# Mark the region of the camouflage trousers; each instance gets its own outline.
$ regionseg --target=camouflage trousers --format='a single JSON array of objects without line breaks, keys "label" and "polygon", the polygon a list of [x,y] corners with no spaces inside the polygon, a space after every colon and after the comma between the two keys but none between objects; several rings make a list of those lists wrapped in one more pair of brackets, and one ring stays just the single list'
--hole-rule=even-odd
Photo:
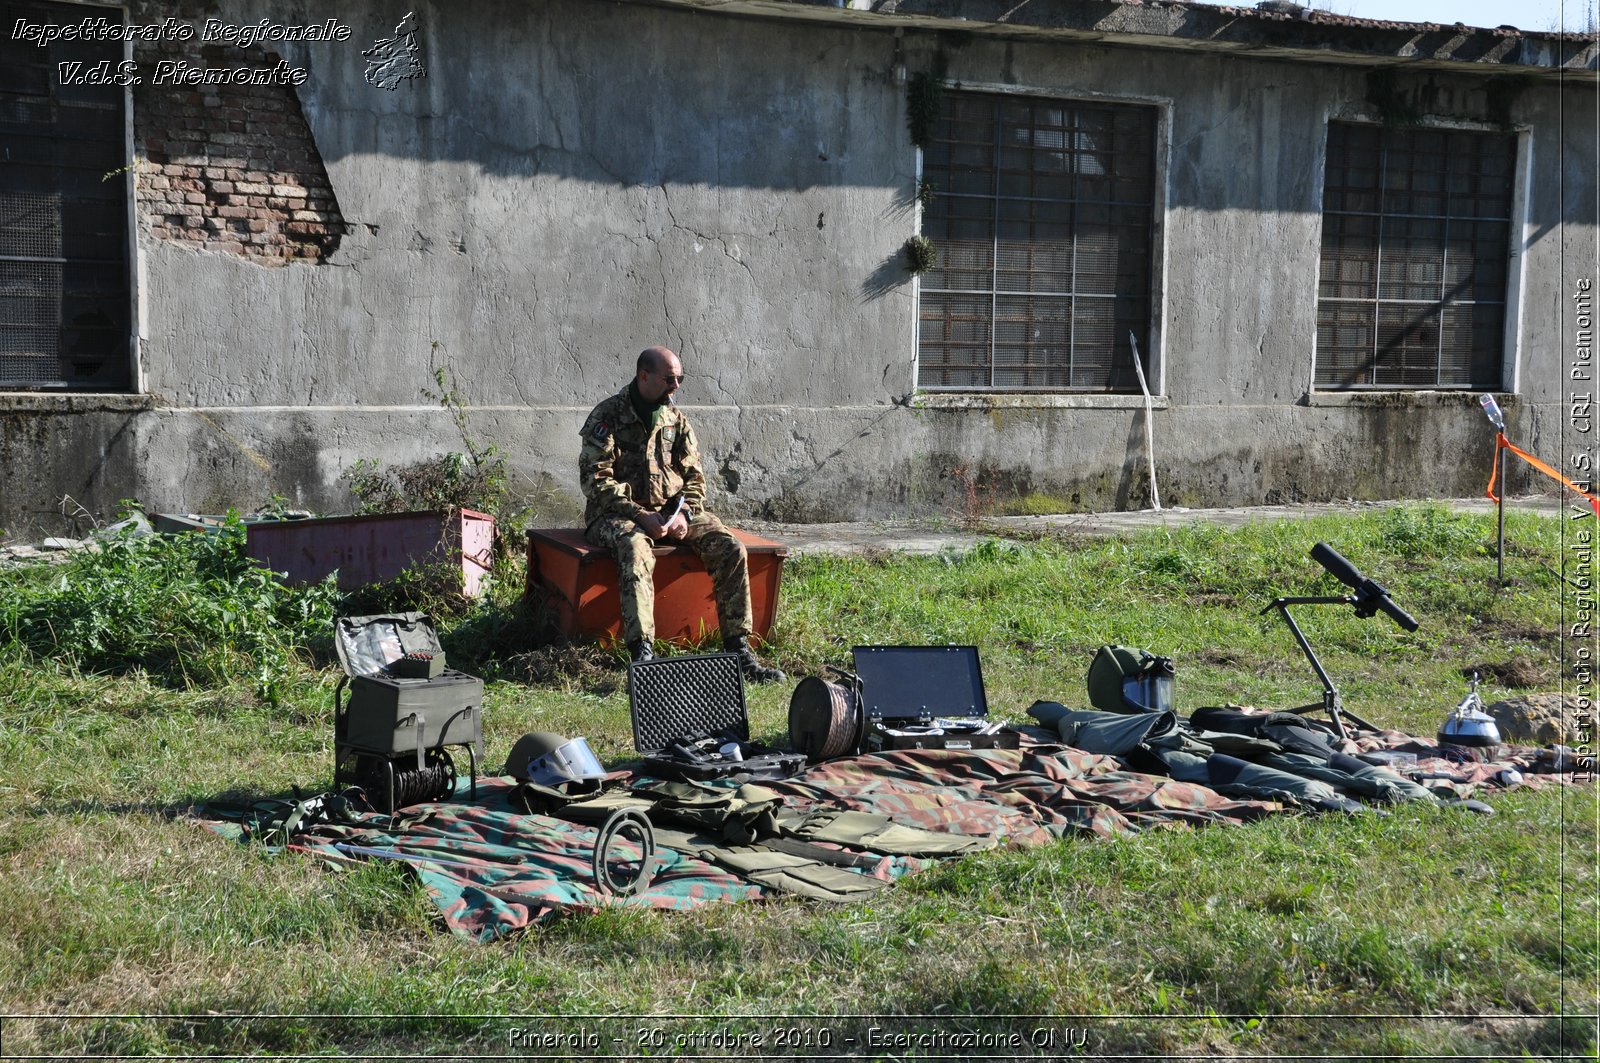
[{"label": "camouflage trousers", "polygon": [[[630,645],[655,639],[654,590],[655,542],[629,519],[603,518],[590,525],[585,536],[590,543],[610,550],[618,565],[621,620],[624,638]],[[746,548],[714,514],[700,512],[691,521],[683,543],[699,555],[712,582],[718,622],[724,641],[750,636],[752,629],[752,611]],[[663,540],[661,545],[675,545],[669,540]]]}]

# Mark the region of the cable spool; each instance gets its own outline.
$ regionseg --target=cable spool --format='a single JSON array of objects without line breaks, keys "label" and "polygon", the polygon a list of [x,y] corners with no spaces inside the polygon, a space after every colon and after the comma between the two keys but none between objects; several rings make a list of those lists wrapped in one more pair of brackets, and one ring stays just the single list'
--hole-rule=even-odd
[{"label": "cable spool", "polygon": [[[385,758],[361,754],[358,780],[373,806],[391,814],[401,808],[426,802],[444,800],[454,793],[456,782],[456,769],[452,758],[442,746],[425,750],[423,768],[415,767],[415,756],[411,754],[396,758]],[[387,763],[393,770],[394,800],[391,808],[381,809],[387,795],[388,777]]]},{"label": "cable spool", "polygon": [[845,755],[856,747],[860,730],[860,709],[853,690],[846,685],[829,682],[819,677],[807,677],[798,684],[791,698],[789,714],[789,734],[791,745],[813,763]]}]

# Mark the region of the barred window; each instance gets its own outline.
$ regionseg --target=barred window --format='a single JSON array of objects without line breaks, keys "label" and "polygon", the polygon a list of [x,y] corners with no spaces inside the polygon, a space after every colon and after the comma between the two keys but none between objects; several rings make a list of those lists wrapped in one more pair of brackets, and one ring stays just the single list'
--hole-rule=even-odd
[{"label": "barred window", "polygon": [[[131,334],[124,89],[117,85],[92,85],[96,73],[115,75],[124,53],[121,42],[58,40],[45,47],[0,34],[0,206],[0,387],[122,389],[130,384]],[[31,0],[11,3],[8,17],[39,23],[75,23],[89,14],[107,14],[120,21],[120,10]]]},{"label": "barred window", "polygon": [[1155,169],[1156,112],[1154,107],[945,91],[939,120],[924,151],[923,176],[935,196],[924,210],[922,231],[937,247],[937,265],[923,275],[920,293],[918,385],[925,388],[1026,390],[1138,391],[1129,338],[1136,335],[1148,374]]},{"label": "barred window", "polygon": [[1512,135],[1333,122],[1329,124],[1319,291],[1315,384],[1324,388],[1497,388],[1501,386],[1516,143]]}]

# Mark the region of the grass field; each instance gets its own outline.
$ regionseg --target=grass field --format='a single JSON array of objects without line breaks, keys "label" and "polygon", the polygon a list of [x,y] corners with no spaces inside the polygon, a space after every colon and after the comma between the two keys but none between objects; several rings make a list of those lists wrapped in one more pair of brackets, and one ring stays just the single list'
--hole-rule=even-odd
[{"label": "grass field", "polygon": [[[794,900],[670,913],[613,911],[550,923],[510,942],[481,947],[449,936],[408,874],[393,864],[344,872],[226,842],[182,817],[193,805],[330,784],[332,685],[326,619],[392,602],[344,602],[328,589],[289,593],[234,566],[224,543],[198,559],[141,547],[61,566],[0,571],[0,1006],[4,1055],[290,1055],[728,1056],[1085,1058],[1127,1056],[1594,1058],[1597,998],[1596,787],[1495,795],[1495,817],[1404,808],[1356,817],[1281,817],[1252,825],[987,853],[916,875],[869,904],[835,908]],[[1492,522],[1425,506],[1227,530],[1205,527],[1109,540],[990,541],[962,556],[799,557],[789,562],[772,654],[793,675],[818,673],[860,643],[974,643],[981,648],[992,715],[1019,718],[1036,697],[1084,705],[1083,676],[1095,646],[1119,641],[1177,658],[1180,710],[1227,702],[1283,707],[1316,699],[1316,681],[1279,621],[1259,611],[1276,594],[1339,593],[1306,551],[1329,540],[1423,622],[1414,636],[1342,609],[1305,610],[1299,618],[1354,711],[1375,722],[1427,736],[1464,692],[1463,667],[1483,672],[1486,697],[1569,686],[1574,647],[1563,639],[1577,591],[1561,579],[1567,522],[1549,516],[1508,519],[1507,587],[1495,585]],[[540,624],[515,597],[520,576],[508,562],[495,596],[470,610],[436,604],[453,664],[489,678],[485,718],[491,766],[528,730],[584,734],[605,760],[625,759],[632,743],[620,658],[594,647],[533,646]],[[766,740],[784,739],[789,684],[751,689],[752,728]]]}]

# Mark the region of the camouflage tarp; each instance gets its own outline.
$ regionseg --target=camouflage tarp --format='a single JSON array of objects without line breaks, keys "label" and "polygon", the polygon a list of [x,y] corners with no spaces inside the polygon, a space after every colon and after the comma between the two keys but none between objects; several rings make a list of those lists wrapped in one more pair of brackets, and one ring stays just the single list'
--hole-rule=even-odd
[{"label": "camouflage tarp", "polygon": [[[651,886],[636,896],[614,897],[596,888],[592,863],[597,827],[520,811],[510,802],[515,788],[509,779],[480,779],[477,799],[444,802],[407,809],[408,821],[391,831],[387,815],[356,815],[351,822],[317,824],[295,835],[290,846],[338,864],[373,858],[395,859],[414,869],[451,931],[483,942],[502,937],[563,911],[590,911],[609,905],[685,909],[712,902],[753,900],[778,893],[802,880],[786,873],[756,875],[764,886],[692,853],[707,851],[704,835],[689,845],[682,831],[662,830],[663,836],[680,839],[678,850],[658,842],[658,869]],[[1286,809],[1279,801],[1231,799],[1203,786],[1122,770],[1115,758],[1025,740],[1022,750],[901,750],[838,760],[813,767],[794,779],[760,784],[784,797],[784,823],[816,810],[840,809],[874,813],[906,826],[1030,847],[1072,835],[1113,836],[1156,827],[1244,823]],[[1422,771],[1451,777],[1429,783],[1462,797],[1489,781],[1508,763],[1526,768],[1534,751],[1517,749],[1494,764],[1458,765],[1436,758],[1437,749],[1408,736],[1390,732],[1361,739],[1367,747],[1419,752]],[[929,859],[886,855],[862,862],[850,872],[886,882],[929,865]],[[210,818],[209,826],[237,837],[243,833],[237,824]],[[1542,777],[1570,783],[1572,775]],[[723,862],[739,868],[741,858]]]}]

